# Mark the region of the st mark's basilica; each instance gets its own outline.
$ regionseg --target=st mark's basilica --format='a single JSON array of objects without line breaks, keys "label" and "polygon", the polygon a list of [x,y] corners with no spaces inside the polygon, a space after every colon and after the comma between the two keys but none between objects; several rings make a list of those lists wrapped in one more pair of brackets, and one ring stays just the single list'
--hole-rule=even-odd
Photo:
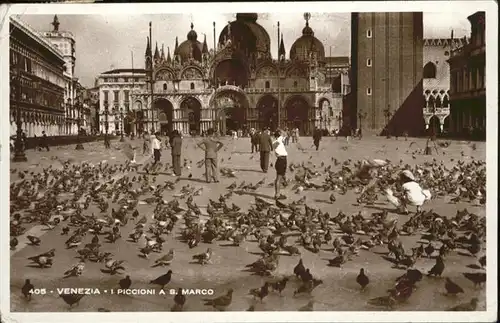
[{"label": "st mark's basilica", "polygon": [[328,79],[324,45],[315,37],[309,21],[310,15],[304,13],[305,23],[302,34],[293,44],[287,54],[283,37],[279,41],[279,59],[273,59],[270,51],[271,43],[269,34],[257,21],[259,16],[255,13],[238,13],[235,21],[228,23],[220,33],[215,51],[209,49],[206,36],[201,43],[192,23],[186,40],[179,44],[177,38],[173,55],[156,45],[154,49],[153,41],[148,37],[145,58],[145,66],[148,86],[132,92],[132,123],[137,132],[155,130],[164,133],[177,130],[184,134],[201,133],[210,128],[218,129],[222,134],[232,130],[255,128],[298,128],[302,134],[310,134],[315,127],[326,129],[339,129],[342,106],[342,94],[332,89],[332,78]]}]

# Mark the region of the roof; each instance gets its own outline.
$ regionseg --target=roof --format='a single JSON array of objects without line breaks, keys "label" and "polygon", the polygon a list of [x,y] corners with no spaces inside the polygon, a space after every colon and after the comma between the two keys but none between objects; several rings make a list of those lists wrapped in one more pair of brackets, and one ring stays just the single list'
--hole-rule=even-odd
[{"label": "roof", "polygon": [[325,61],[327,65],[331,64],[332,65],[346,65],[348,66],[350,62],[350,60],[349,56],[335,56],[331,57],[331,56],[329,57],[325,57]]},{"label": "roof", "polygon": [[128,73],[141,74],[145,74],[147,70],[143,69],[114,69],[109,71],[107,71],[100,74],[115,74]]},{"label": "roof", "polygon": [[20,30],[47,49],[59,59],[64,62],[64,58],[58,50],[54,48],[53,44],[52,44],[26,23],[19,19],[14,16],[10,16],[10,23]]}]

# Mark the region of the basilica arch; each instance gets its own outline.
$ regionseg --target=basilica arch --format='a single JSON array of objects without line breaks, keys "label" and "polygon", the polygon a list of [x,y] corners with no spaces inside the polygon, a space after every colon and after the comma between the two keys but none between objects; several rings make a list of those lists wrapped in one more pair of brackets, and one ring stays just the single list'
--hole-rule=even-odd
[{"label": "basilica arch", "polygon": [[261,97],[258,102],[257,105],[258,114],[258,118],[260,129],[269,128],[275,130],[278,126],[278,99],[272,95],[268,94]]},{"label": "basilica arch", "polygon": [[210,105],[215,111],[216,127],[223,134],[227,134],[228,131],[241,129],[245,126],[247,118],[247,112],[249,105],[248,99],[243,91],[242,91],[237,87],[224,87],[219,89],[211,100]]},{"label": "basilica arch", "polygon": [[173,111],[174,109],[172,104],[169,100],[161,98],[154,101],[154,108],[158,113],[158,121],[160,125],[160,133],[164,135],[168,135],[172,132],[173,128]]},{"label": "basilica arch", "polygon": [[285,106],[287,125],[288,128],[299,128],[300,133],[305,133],[311,130],[309,123],[309,113],[310,107],[308,102],[303,96],[299,95],[294,95],[285,102]]},{"label": "basilica arch", "polygon": [[195,133],[199,134],[200,130],[201,112],[202,106],[199,100],[192,96],[188,96],[182,100],[180,104],[181,112],[181,117],[184,122],[187,122],[187,126],[186,129],[191,133]]}]

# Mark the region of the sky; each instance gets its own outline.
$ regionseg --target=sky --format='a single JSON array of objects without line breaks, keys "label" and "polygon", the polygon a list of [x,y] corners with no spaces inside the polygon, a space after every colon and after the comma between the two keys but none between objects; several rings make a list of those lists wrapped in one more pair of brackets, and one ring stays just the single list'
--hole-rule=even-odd
[{"label": "sky", "polygon": [[[235,19],[236,14],[209,14],[198,13],[194,14],[120,15],[58,15],[60,24],[59,31],[72,31],[76,42],[76,62],[75,73],[82,85],[93,88],[95,78],[101,73],[111,69],[132,67],[132,55],[134,68],[144,68],[144,55],[146,44],[146,39],[149,34],[148,23],[152,22],[153,43],[158,42],[159,49],[163,43],[166,50],[169,46],[172,55],[176,36],[181,44],[186,39],[192,22],[198,35],[198,40],[202,43],[205,32],[209,49],[213,48],[213,22],[216,22],[216,38],[218,43],[219,34],[228,22]],[[350,56],[350,13],[312,13],[309,23],[317,38],[324,43],[326,56]],[[305,21],[302,13],[260,13],[257,22],[265,28],[271,38],[271,52],[273,57],[277,57],[277,22],[279,21],[287,54],[294,41],[301,36]],[[449,38],[453,28],[455,38],[470,36],[470,24],[466,17],[472,13],[457,12],[429,13],[424,12],[424,38]],[[37,31],[49,31],[53,29],[52,25],[53,15],[33,14],[17,16]]]}]

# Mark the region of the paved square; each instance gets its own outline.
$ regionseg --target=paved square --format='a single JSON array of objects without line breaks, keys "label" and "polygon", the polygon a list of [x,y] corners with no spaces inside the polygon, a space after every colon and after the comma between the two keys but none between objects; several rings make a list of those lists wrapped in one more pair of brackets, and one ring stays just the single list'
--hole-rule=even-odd
[{"label": "paved square", "polygon": [[[152,199],[153,193],[150,189],[172,181],[174,190],[166,188],[160,197],[167,202],[177,199],[181,208],[187,209],[186,201],[189,195],[202,211],[200,222],[206,222],[209,200],[218,201],[233,182],[255,184],[263,179],[264,184],[255,190],[233,195],[225,202],[230,208],[233,203],[242,209],[241,223],[249,218],[248,210],[255,207],[255,197],[274,203],[273,196],[274,167],[266,175],[260,171],[258,153],[250,154],[250,139],[222,139],[225,145],[219,156],[220,168],[233,170],[234,177],[221,175],[221,182],[207,184],[204,180],[204,167],[199,165],[204,153],[195,146],[199,139],[185,138],[183,142],[183,175],[178,179],[169,174],[170,150],[162,151],[162,166],[158,175],[147,174],[141,166],[125,170],[116,169],[126,161],[121,142],[112,142],[113,149],[105,151],[102,143],[85,144],[85,151],[76,151],[73,146],[54,148],[49,152],[28,151],[28,163],[12,165],[11,182],[20,182],[19,171],[28,180],[47,167],[62,169],[62,164],[69,160],[70,166],[63,174],[66,185],[60,183],[58,203],[62,205],[73,198],[72,187],[87,187],[79,201],[84,201],[91,192],[89,182],[108,182],[106,192],[100,192],[82,213],[87,220],[91,215],[103,219],[119,209],[121,201],[139,199],[136,209],[140,214],[135,220],[128,211],[128,223],[120,228],[122,237],[113,243],[106,242],[105,235],[99,235],[100,252],[110,252],[114,260],[124,260],[124,274],[110,275],[102,272],[106,263],[86,261],[82,276],[63,278],[63,273],[79,262],[77,251],[92,240],[94,234],[87,232],[79,246],[68,250],[64,243],[83,224],[69,225],[73,215],[50,230],[40,223],[35,208],[33,223],[22,223],[27,232],[17,237],[19,243],[11,253],[11,310],[24,312],[93,311],[104,308],[114,311],[169,311],[173,304],[173,298],[168,291],[179,287],[214,289],[215,296],[187,296],[185,311],[211,311],[212,307],[203,305],[202,299],[223,295],[230,288],[235,289],[229,311],[243,311],[253,304],[256,310],[296,310],[314,299],[314,310],[382,310],[367,303],[371,298],[387,295],[386,290],[393,287],[395,279],[406,271],[394,268],[387,260],[387,244],[361,250],[340,268],[328,266],[328,260],[336,257],[332,243],[323,243],[318,253],[311,252],[302,247],[300,232],[289,229],[287,243],[298,247],[302,256],[280,255],[278,266],[272,277],[262,277],[243,271],[246,265],[258,260],[262,252],[252,233],[237,247],[224,237],[209,244],[202,242],[192,249],[179,238],[185,225],[185,211],[181,211],[171,233],[161,235],[164,241],[162,253],[152,252],[147,260],[138,256],[147,242],[142,236],[137,243],[126,240],[142,216],[147,220],[143,231],[149,239],[153,235],[147,231],[156,221],[152,218],[156,204]],[[439,147],[430,157],[420,153],[425,146],[425,139],[403,139],[367,138],[346,142],[345,138],[324,138],[318,151],[312,148],[312,138],[301,138],[299,143],[288,146],[289,163],[294,165],[294,172],[288,170],[287,176],[292,182],[282,191],[287,197],[285,205],[303,198],[308,207],[329,213],[332,219],[340,211],[351,217],[360,212],[366,220],[374,214],[389,209],[389,218],[397,218],[398,229],[411,217],[395,214],[381,191],[373,205],[357,204],[358,192],[350,187],[345,194],[321,188],[329,176],[326,168],[331,166],[331,172],[338,172],[345,161],[353,171],[358,160],[390,159],[393,165],[418,165],[423,168],[434,159],[449,169],[461,162],[485,161],[486,144],[452,141],[448,148]],[[474,257],[467,255],[468,251],[458,247],[443,258],[446,266],[442,278],[424,277],[408,300],[394,306],[399,310],[444,310],[457,304],[469,302],[473,296],[479,299],[478,311],[485,308],[485,288],[475,288],[461,273],[483,271],[466,267],[478,263],[478,258],[486,253],[484,248]],[[315,278],[324,281],[310,295],[292,296],[301,283],[292,276],[281,296],[273,291],[261,302],[248,295],[250,289],[261,287],[264,282],[291,275],[300,257]],[[458,211],[465,209],[481,218],[485,216],[485,206],[465,199],[456,203],[449,202],[457,195],[433,191],[433,199],[423,206],[426,211],[431,210],[446,218],[454,217]],[[25,196],[40,196],[16,212],[28,215],[27,209],[34,209],[36,204],[47,198],[46,193],[55,184],[50,180],[59,174],[51,173],[46,190],[39,184],[25,186],[16,198],[11,194],[12,205],[19,205]],[[99,288],[101,295],[87,295],[71,309],[58,295],[57,287],[78,287]],[[155,288],[157,295],[112,295],[110,290],[119,288],[118,283],[126,275],[130,275],[133,288]],[[55,248],[54,265],[43,269],[30,265],[28,258],[45,252]],[[110,166],[106,170],[76,177],[71,167],[81,167],[83,162],[96,165],[103,161]],[[407,254],[418,245],[425,228],[421,227],[411,235],[399,237]],[[31,302],[26,300],[20,292],[25,280],[29,278],[36,289],[44,289],[47,295],[33,295]],[[158,295],[159,286],[148,284],[152,280],[168,271],[173,270],[172,278],[165,288],[167,295]],[[454,297],[445,295],[445,277],[449,277],[464,289],[464,293]],[[192,262],[192,257],[205,251],[209,247],[214,250],[210,263],[203,266]],[[414,267],[426,274],[435,263],[435,259],[424,256],[417,259]],[[170,250],[174,249],[174,257],[168,267],[153,267],[155,261]],[[230,213],[215,215],[225,222],[217,230],[223,235],[222,228],[239,226]],[[364,268],[371,283],[362,292],[356,281],[360,268]],[[142,156],[142,140],[131,143],[138,148],[137,160],[139,164],[151,163],[151,155]],[[480,173],[470,170],[470,178],[456,184],[458,189],[474,185]],[[301,165],[307,167],[312,174],[308,180],[310,186],[318,185],[318,190],[296,181],[304,177]],[[112,187],[124,177],[135,180],[129,189]],[[333,239],[343,235],[338,225],[330,221],[329,226]],[[27,234],[41,238],[40,246],[27,245]],[[260,232],[275,230],[267,223],[273,218],[264,216]],[[98,196],[109,203],[109,208],[102,213],[96,202]],[[51,217],[72,212],[51,207],[48,213]],[[319,232],[318,219],[309,219],[312,232]],[[370,236],[354,233],[354,239],[368,240]],[[135,198],[128,190],[145,190]],[[290,212],[271,206],[287,218]],[[63,226],[69,228],[69,235],[61,235]],[[328,202],[332,191],[336,197],[335,203]],[[29,187],[38,191],[30,195]],[[460,238],[465,233],[455,230]],[[258,224],[251,222],[250,227],[255,228]],[[442,244],[434,241],[436,249]],[[96,173],[104,175],[97,179]],[[302,214],[305,207],[299,206]]]}]

